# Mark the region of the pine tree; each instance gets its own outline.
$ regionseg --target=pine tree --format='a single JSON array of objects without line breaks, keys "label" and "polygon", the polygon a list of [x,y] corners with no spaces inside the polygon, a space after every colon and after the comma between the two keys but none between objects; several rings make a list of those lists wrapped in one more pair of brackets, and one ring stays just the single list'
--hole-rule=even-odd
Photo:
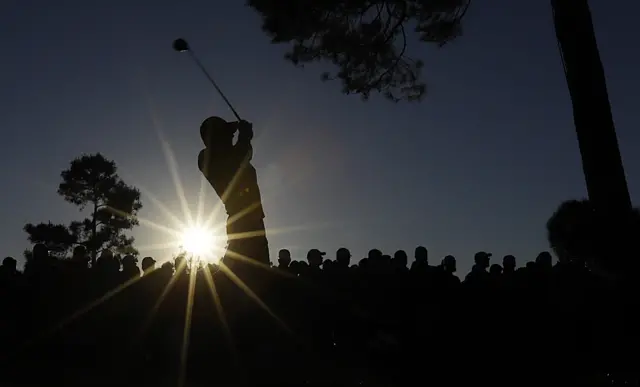
[{"label": "pine tree", "polygon": [[31,243],[44,243],[59,256],[65,256],[74,245],[82,245],[86,247],[93,264],[99,252],[104,249],[112,249],[121,254],[138,254],[133,246],[134,238],[128,236],[124,233],[139,224],[135,216],[142,207],[139,190],[126,184],[117,174],[116,162],[106,159],[101,153],[87,155],[83,155],[71,161],[70,166],[61,173],[62,181],[59,185],[57,192],[64,200],[77,206],[80,212],[89,213],[86,218],[72,222],[67,226],[48,222],[35,225],[30,223],[23,227]]}]

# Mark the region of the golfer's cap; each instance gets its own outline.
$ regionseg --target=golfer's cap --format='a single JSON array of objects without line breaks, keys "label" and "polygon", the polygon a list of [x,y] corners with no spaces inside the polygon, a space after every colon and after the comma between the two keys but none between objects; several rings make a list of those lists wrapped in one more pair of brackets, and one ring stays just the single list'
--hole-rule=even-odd
[{"label": "golfer's cap", "polygon": [[237,123],[232,122],[228,122],[221,118],[222,117],[213,116],[208,118],[203,121],[200,127],[200,133],[203,140],[205,140],[205,137],[212,136],[218,136],[223,133],[232,134],[236,132]]}]

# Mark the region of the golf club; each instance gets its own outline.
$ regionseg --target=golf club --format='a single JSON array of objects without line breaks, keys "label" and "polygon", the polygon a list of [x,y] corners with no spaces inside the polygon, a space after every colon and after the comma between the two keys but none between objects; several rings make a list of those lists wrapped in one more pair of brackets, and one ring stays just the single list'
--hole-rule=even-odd
[{"label": "golf club", "polygon": [[177,39],[173,42],[173,49],[178,52],[188,52],[192,58],[208,79],[213,86],[223,99],[236,117],[238,121],[242,120],[239,115],[230,102],[219,87],[211,76],[207,71],[190,47],[187,41],[181,38]]}]

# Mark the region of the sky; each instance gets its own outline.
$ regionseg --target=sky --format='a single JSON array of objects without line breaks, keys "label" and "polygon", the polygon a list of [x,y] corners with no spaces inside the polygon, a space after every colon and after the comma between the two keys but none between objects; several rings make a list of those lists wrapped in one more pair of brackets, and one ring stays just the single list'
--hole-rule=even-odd
[{"label": "sky", "polygon": [[[182,221],[186,220],[162,143],[169,144],[190,212],[196,217],[201,180],[196,159],[201,148],[198,125],[211,114],[232,120],[232,114],[189,58],[170,49],[174,38],[185,37],[243,117],[255,124],[254,160],[263,197],[272,260],[280,248],[289,248],[294,258],[304,259],[307,249],[320,248],[333,258],[338,247],[349,247],[356,261],[374,247],[392,255],[397,248],[412,252],[417,245],[428,246],[433,264],[449,253],[457,257],[460,272],[470,269],[475,251],[490,251],[498,258],[513,253],[522,265],[547,248],[545,222],[563,200],[587,196],[566,87],[547,1],[476,0],[466,16],[464,36],[441,49],[415,44],[410,52],[424,61],[428,95],[420,104],[391,103],[378,96],[365,103],[359,97],[341,95],[339,83],[321,81],[322,65],[297,69],[283,59],[286,46],[273,46],[260,29],[260,18],[241,1],[200,0],[168,1],[64,1],[4,0],[0,6],[0,129],[3,140],[0,175],[3,186],[0,231],[1,254],[20,257],[29,244],[22,228],[26,222],[67,222],[84,216],[56,194],[60,174],[78,154],[99,152],[116,161],[122,179],[142,190],[142,224],[133,231],[140,253],[165,260],[173,251],[161,246],[173,237],[149,224],[176,228],[157,201]],[[635,48],[640,32],[636,19],[640,4],[627,3],[624,12],[599,1],[590,1],[632,200],[636,203],[640,192],[640,137],[636,95],[640,85],[640,56]],[[212,188],[207,187],[204,210],[208,216],[218,203]]]}]

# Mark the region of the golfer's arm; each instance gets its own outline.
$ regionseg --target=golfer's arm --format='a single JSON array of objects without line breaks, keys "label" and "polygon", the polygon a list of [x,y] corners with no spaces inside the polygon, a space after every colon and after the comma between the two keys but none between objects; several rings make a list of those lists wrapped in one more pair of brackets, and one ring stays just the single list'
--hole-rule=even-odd
[{"label": "golfer's arm", "polygon": [[253,152],[252,146],[250,140],[244,139],[241,137],[239,137],[237,142],[234,147],[235,151],[236,154],[243,159],[247,157],[249,162],[252,158]]},{"label": "golfer's arm", "polygon": [[251,141],[253,137],[253,132],[251,129],[245,130],[240,129],[237,142],[235,146],[237,152],[244,156],[248,156],[249,160],[251,160],[253,151]]}]

